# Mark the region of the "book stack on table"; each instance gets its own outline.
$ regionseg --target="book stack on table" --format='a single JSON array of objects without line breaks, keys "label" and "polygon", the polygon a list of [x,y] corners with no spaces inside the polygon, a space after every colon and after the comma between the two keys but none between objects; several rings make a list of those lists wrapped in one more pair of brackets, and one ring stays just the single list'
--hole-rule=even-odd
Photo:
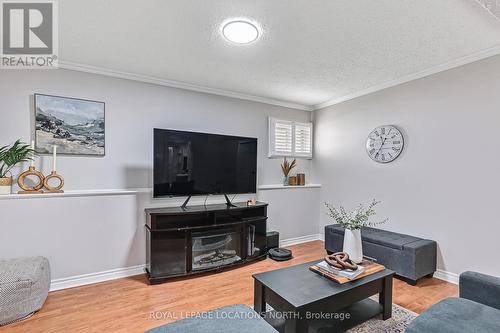
[{"label": "book stack on table", "polygon": [[361,278],[375,273],[383,270],[386,268],[384,266],[372,261],[368,260],[363,260],[363,262],[358,265],[358,269],[353,271],[345,269],[339,269],[329,265],[326,261],[322,261],[310,267],[310,270],[323,276],[329,279],[341,284],[356,280]]}]

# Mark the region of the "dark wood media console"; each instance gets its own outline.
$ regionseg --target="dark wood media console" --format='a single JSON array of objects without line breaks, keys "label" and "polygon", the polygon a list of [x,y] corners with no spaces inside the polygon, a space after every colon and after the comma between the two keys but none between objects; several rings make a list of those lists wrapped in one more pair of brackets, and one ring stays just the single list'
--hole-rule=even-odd
[{"label": "dark wood media console", "polygon": [[165,282],[170,278],[212,271],[243,264],[266,257],[267,204],[258,202],[255,206],[248,206],[244,203],[237,204],[233,207],[229,207],[224,204],[216,205],[179,207],[146,209],[146,244],[147,258],[146,271],[151,284]]}]

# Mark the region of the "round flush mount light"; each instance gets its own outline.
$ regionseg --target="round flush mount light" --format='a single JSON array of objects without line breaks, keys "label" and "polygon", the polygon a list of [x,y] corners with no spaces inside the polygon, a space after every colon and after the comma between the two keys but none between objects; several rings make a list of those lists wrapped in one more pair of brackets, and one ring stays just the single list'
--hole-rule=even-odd
[{"label": "round flush mount light", "polygon": [[245,20],[237,19],[239,20],[233,20],[225,23],[222,28],[222,35],[229,41],[238,44],[248,44],[253,42],[258,39],[260,34],[260,30],[256,24]]}]

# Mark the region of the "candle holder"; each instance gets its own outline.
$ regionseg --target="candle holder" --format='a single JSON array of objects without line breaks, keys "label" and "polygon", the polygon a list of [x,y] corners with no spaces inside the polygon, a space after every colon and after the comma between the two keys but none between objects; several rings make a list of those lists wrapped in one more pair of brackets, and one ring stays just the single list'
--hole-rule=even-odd
[{"label": "candle holder", "polygon": [[[45,192],[50,193],[61,193],[65,192],[62,189],[64,185],[64,178],[55,171],[52,171],[49,175],[45,177],[43,184],[46,190]],[[50,186],[49,181],[52,179],[58,179],[60,183],[56,186]]]},{"label": "candle holder", "polygon": [[[44,184],[45,177],[44,176],[41,172],[37,171],[34,166],[30,166],[28,169],[19,175],[17,182],[19,186],[23,191],[19,191],[18,194],[29,194],[44,193],[40,190],[43,188]],[[29,187],[25,182],[25,178],[29,176],[34,176],[38,178],[38,182],[36,185]]]}]

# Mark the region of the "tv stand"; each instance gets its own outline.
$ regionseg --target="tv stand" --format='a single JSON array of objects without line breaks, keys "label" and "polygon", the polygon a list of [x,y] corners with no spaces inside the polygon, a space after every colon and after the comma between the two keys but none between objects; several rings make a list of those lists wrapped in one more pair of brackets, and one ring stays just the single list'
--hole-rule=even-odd
[{"label": "tv stand", "polygon": [[174,277],[186,276],[213,271],[219,271],[223,268],[233,267],[266,258],[267,254],[267,203],[257,202],[255,206],[248,206],[244,203],[236,203],[229,207],[225,204],[201,205],[190,206],[188,210],[179,207],[157,208],[146,209],[146,270],[150,284],[165,282]]}]

